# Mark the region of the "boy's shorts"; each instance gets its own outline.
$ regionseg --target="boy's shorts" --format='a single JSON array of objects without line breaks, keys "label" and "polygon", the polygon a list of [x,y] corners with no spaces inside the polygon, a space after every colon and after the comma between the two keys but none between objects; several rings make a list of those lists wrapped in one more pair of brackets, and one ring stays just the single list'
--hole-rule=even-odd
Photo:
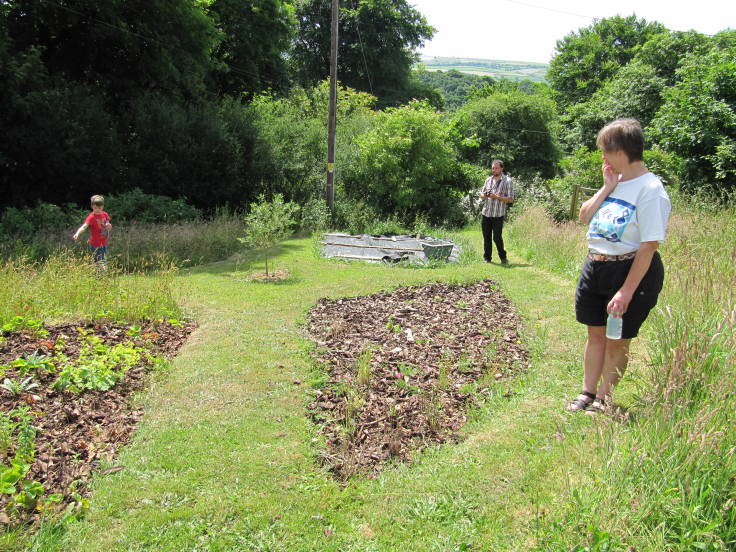
[{"label": "boy's shorts", "polygon": [[102,246],[96,247],[89,244],[89,250],[93,253],[93,257],[95,262],[102,262],[102,263],[106,262],[107,246]]},{"label": "boy's shorts", "polygon": [[[605,326],[608,314],[607,305],[624,283],[634,260],[634,258],[620,261],[596,261],[586,258],[578,284],[575,297],[576,319],[583,324],[590,326]],[[641,326],[657,303],[658,296],[663,286],[664,269],[659,252],[655,252],[650,267],[632,297],[627,310],[623,316],[622,339],[630,339],[636,337]]]}]

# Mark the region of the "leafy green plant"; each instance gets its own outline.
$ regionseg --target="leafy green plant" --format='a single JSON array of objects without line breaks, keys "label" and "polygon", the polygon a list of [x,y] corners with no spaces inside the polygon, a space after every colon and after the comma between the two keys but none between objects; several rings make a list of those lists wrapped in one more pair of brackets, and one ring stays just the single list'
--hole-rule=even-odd
[{"label": "leafy green plant", "polygon": [[252,247],[263,250],[265,261],[265,272],[268,277],[268,250],[282,241],[289,236],[295,223],[294,217],[299,208],[296,204],[284,201],[282,194],[276,194],[271,202],[267,202],[264,195],[259,196],[258,202],[250,204],[250,211],[245,217],[245,237],[238,238],[240,242]]},{"label": "leafy green plant", "polygon": [[34,371],[36,372],[43,371],[51,373],[55,370],[55,366],[51,359],[47,355],[35,353],[11,362],[11,366],[18,369],[21,376],[24,376],[28,373]]},{"label": "leafy green plant", "polygon": [[0,446],[4,446],[4,455],[8,452],[13,444],[13,439],[15,435],[15,454],[7,463],[0,463],[0,493],[10,495],[11,501],[6,505],[6,510],[9,514],[18,516],[25,512],[31,512],[41,510],[48,504],[58,502],[63,498],[60,494],[54,494],[44,497],[45,489],[41,483],[33,480],[24,480],[31,468],[35,455],[35,441],[37,430],[32,424],[32,418],[28,408],[18,408],[3,416],[0,422]]},{"label": "leafy green plant", "polygon": [[67,363],[62,366],[57,378],[52,385],[54,389],[71,391],[76,393],[86,390],[109,390],[124,376],[126,371],[137,364],[146,350],[127,342],[112,346],[105,345],[97,336],[87,336],[76,363]]},{"label": "leafy green plant", "polygon": [[33,381],[33,376],[30,376],[22,380],[18,380],[10,378],[5,378],[2,384],[0,384],[0,388],[8,392],[12,395],[17,396],[27,392],[35,388],[39,387],[39,385]]},{"label": "leafy green plant", "polygon": [[48,337],[48,331],[43,328],[43,322],[41,321],[30,318],[21,315],[17,315],[9,321],[2,325],[2,332],[17,332],[26,330],[30,330],[35,335],[41,337]]},{"label": "leafy green plant", "polygon": [[390,315],[387,320],[386,327],[387,330],[392,332],[397,333],[401,332],[401,326],[398,324],[394,322],[393,317],[394,316]]}]

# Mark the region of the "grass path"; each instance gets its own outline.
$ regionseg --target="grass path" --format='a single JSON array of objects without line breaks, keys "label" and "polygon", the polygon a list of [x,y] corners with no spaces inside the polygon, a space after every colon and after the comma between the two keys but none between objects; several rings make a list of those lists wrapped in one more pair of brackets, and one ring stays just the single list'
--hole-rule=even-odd
[{"label": "grass path", "polygon": [[[201,325],[167,372],[140,400],[147,412],[134,439],[115,463],[126,468],[115,474],[97,477],[90,513],[60,536],[50,529],[41,531],[34,550],[93,551],[303,551],[529,550],[534,547],[539,525],[579,482],[569,481],[572,463],[581,461],[580,446],[597,428],[588,418],[563,414],[564,399],[578,389],[583,331],[572,319],[573,284],[513,257],[510,270],[481,262],[432,270],[335,263],[315,258],[309,239],[285,242],[276,260],[277,268],[289,268],[292,278],[276,285],[246,281],[245,275],[263,265],[226,262],[196,268],[177,277],[177,294]],[[318,298],[362,295],[399,286],[434,281],[465,282],[487,277],[494,278],[522,313],[533,361],[531,370],[508,390],[502,389],[470,418],[463,443],[429,449],[407,464],[388,470],[375,479],[357,479],[345,488],[333,482],[314,461],[316,446],[313,428],[303,414],[311,371],[307,354],[309,345],[299,331],[306,312]],[[478,231],[466,234],[480,248]]]}]

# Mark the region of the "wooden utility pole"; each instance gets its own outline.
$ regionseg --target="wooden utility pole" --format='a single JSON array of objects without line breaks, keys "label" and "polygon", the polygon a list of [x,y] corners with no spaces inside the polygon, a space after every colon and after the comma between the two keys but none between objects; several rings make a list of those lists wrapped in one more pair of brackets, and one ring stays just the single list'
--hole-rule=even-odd
[{"label": "wooden utility pole", "polygon": [[330,91],[328,125],[328,140],[327,179],[325,191],[325,199],[330,210],[334,212],[334,186],[335,164],[336,119],[337,83],[337,61],[338,37],[339,0],[332,0],[331,39],[330,66]]}]

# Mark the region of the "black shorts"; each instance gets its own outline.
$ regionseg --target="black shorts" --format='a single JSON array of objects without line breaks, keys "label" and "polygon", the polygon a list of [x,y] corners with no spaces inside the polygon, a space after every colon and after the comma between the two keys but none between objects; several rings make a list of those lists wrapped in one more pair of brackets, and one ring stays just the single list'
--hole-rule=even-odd
[{"label": "black shorts", "polygon": [[[607,305],[623,284],[635,259],[619,261],[596,261],[586,258],[578,284],[575,297],[576,319],[583,324],[591,326],[605,326],[608,314]],[[664,269],[659,253],[655,252],[649,269],[634,294],[626,312],[623,316],[622,338],[627,339],[636,337],[641,326],[656,303],[663,285]]]}]

